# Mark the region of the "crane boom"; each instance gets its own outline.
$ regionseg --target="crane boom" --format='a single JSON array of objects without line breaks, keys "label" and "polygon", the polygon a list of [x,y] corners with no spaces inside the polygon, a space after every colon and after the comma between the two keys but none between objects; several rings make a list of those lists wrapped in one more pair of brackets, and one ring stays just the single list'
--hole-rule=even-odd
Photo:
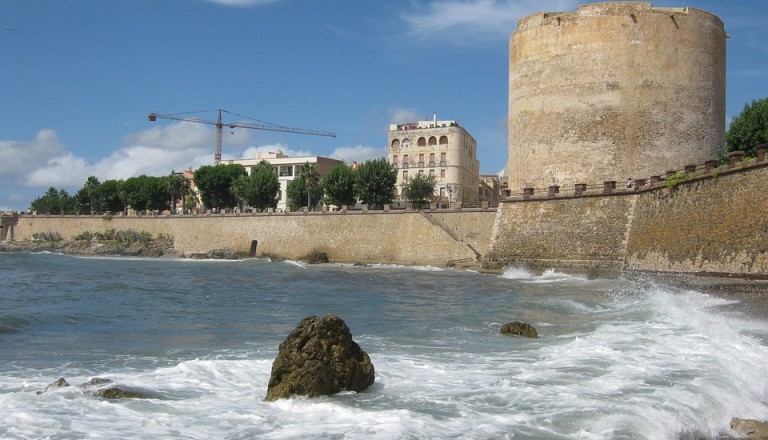
[{"label": "crane boom", "polygon": [[300,134],[321,136],[336,137],[335,133],[326,131],[294,128],[268,123],[252,123],[239,121],[233,122],[222,122],[222,112],[235,115],[235,114],[219,108],[216,121],[202,119],[191,117],[186,117],[175,114],[167,114],[149,113],[148,120],[154,122],[159,118],[212,125],[216,126],[215,164],[219,164],[221,160],[222,142],[222,133],[224,125],[230,128],[242,128],[271,131],[286,132]]}]

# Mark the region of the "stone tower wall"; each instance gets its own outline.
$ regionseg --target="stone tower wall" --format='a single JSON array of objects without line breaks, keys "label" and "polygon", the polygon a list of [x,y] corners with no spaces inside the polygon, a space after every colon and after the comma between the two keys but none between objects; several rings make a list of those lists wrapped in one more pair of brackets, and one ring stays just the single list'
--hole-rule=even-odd
[{"label": "stone tower wall", "polygon": [[681,168],[688,163],[700,163],[715,155],[724,138],[725,104],[725,35],[722,21],[711,13],[690,8],[656,8],[646,2],[582,4],[575,13],[538,13],[520,20],[509,42],[509,160],[506,170],[513,194],[525,187],[569,186],[589,180],[625,180],[630,177],[650,175],[663,170]]}]

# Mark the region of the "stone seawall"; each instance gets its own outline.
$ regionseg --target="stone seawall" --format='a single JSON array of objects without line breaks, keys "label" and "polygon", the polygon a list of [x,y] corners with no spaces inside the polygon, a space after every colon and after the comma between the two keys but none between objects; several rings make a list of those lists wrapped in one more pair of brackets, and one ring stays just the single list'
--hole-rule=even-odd
[{"label": "stone seawall", "polygon": [[768,276],[768,165],[745,171],[719,175],[715,173],[689,182],[684,182],[673,188],[664,188],[638,194],[633,223],[627,249],[626,268],[670,272],[693,272],[731,274],[751,276]]},{"label": "stone seawall", "polygon": [[[14,230],[14,240],[29,240],[35,232],[58,232],[65,241],[85,231],[91,232],[130,229],[171,236],[178,251],[185,254],[204,253],[213,249],[228,248],[244,254],[250,253],[255,242],[257,256],[269,255],[289,259],[298,259],[313,251],[326,252],[332,262],[340,262],[419,264],[444,265],[458,262],[473,263],[478,261],[476,250],[484,253],[490,240],[490,233],[495,214],[495,210],[467,210],[452,212],[434,211],[425,215],[417,211],[296,213],[286,214],[170,216],[115,216],[108,220],[95,216],[21,216]],[[432,222],[427,216],[435,217]]]},{"label": "stone seawall", "polygon": [[759,162],[754,159],[721,168],[690,170],[681,182],[670,188],[663,182],[633,190],[621,190],[608,194],[542,196],[503,202],[498,211],[491,244],[484,260],[486,267],[519,265],[537,268],[560,267],[623,269],[662,272],[678,272],[763,278],[768,277],[768,162],[763,158]]}]

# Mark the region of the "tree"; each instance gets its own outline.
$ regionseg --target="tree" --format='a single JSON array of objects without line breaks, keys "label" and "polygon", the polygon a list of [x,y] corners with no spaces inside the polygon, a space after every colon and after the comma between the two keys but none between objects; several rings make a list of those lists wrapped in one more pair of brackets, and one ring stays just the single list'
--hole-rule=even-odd
[{"label": "tree", "polygon": [[206,208],[232,208],[237,205],[237,201],[231,190],[233,182],[241,175],[247,175],[244,167],[239,164],[220,164],[213,166],[201,166],[195,173],[194,179],[197,186],[201,193],[202,201]]},{"label": "tree", "polygon": [[163,210],[169,208],[168,186],[167,177],[155,177],[142,175],[127,179],[121,187],[125,202],[132,208],[138,211],[153,210]]},{"label": "tree", "polygon": [[322,196],[318,193],[318,187],[322,193],[322,189],[319,185],[320,179],[319,173],[314,165],[310,164],[309,162],[305,162],[305,164],[301,166],[299,177],[303,182],[307,198],[307,207],[312,208],[313,206],[311,202],[313,198],[318,202]]},{"label": "tree", "polygon": [[768,143],[768,97],[760,100],[753,100],[751,104],[746,104],[742,113],[733,119],[725,136],[726,146],[726,153],[733,151],[744,151],[747,156],[756,156],[756,146]]},{"label": "tree", "polygon": [[89,213],[102,211],[100,196],[100,191],[99,191],[101,183],[95,176],[89,176],[86,181],[83,187],[77,192],[75,196],[81,209],[81,213]]},{"label": "tree", "polygon": [[124,182],[121,180],[105,180],[99,187],[99,195],[101,203],[101,208],[103,211],[116,212],[124,210],[124,205],[120,197],[120,187]]},{"label": "tree", "polygon": [[273,170],[271,164],[265,160],[261,160],[252,171],[248,184],[246,192],[247,201],[248,205],[260,211],[270,207],[275,208],[277,205],[277,198],[280,188],[280,184],[277,176]]},{"label": "tree", "polygon": [[322,180],[322,186],[324,191],[325,203],[329,205],[343,206],[344,205],[355,205],[356,199],[354,189],[356,175],[355,170],[345,164],[342,164],[332,167]]},{"label": "tree", "polygon": [[30,209],[40,214],[48,214],[52,215],[67,214],[75,214],[78,210],[79,205],[76,198],[71,196],[63,189],[58,191],[51,186],[44,195],[33,200],[31,204]]},{"label": "tree", "polygon": [[233,195],[237,201],[239,206],[241,210],[243,210],[247,200],[246,192],[250,179],[248,175],[240,175],[233,181],[231,187],[231,191]]},{"label": "tree", "polygon": [[418,174],[412,178],[406,179],[403,189],[403,193],[407,201],[415,204],[422,205],[430,201],[433,197],[436,184],[436,178],[434,175],[426,176],[423,174]]},{"label": "tree", "polygon": [[384,158],[369,160],[362,164],[356,173],[355,193],[362,203],[371,205],[375,208],[381,208],[383,205],[391,203],[397,177],[397,170]]},{"label": "tree", "polygon": [[172,171],[167,180],[167,189],[171,199],[171,207],[173,210],[176,206],[176,201],[181,199],[183,207],[185,198],[190,190],[190,180],[182,174],[176,173]]}]

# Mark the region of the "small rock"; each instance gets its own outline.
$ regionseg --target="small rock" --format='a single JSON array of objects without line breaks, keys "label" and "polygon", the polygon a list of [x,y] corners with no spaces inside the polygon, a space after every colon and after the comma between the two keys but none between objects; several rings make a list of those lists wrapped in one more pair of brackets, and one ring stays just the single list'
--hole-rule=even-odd
[{"label": "small rock", "polygon": [[731,428],[740,435],[744,435],[751,439],[768,439],[768,425],[767,423],[751,419],[745,419],[733,418],[731,421]]},{"label": "small rock", "polygon": [[42,391],[37,391],[37,395],[42,394],[49,391],[49,390],[59,388],[68,387],[71,385],[62,377],[50,384]]},{"label": "small rock", "polygon": [[535,328],[529,324],[517,321],[507,323],[501,326],[500,333],[507,335],[517,335],[532,338],[538,338],[538,334]]},{"label": "small rock", "polygon": [[342,319],[332,314],[322,318],[311,316],[302,320],[293,332],[280,344],[278,354],[273,363],[265,401],[271,401],[296,395],[309,396],[329,395],[344,391],[361,391],[373,384],[375,378],[373,365],[367,353],[353,340],[349,329]]}]

